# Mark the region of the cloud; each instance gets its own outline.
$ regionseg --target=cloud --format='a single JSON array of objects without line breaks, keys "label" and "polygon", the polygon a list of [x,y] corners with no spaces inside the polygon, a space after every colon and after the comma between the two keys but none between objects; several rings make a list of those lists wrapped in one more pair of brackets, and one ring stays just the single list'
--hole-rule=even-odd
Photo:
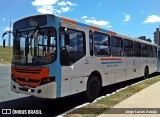
[{"label": "cloud", "polygon": [[155,23],[160,22],[160,16],[156,15],[151,15],[147,17],[147,19],[142,23]]},{"label": "cloud", "polygon": [[83,16],[80,18],[84,19],[87,19],[87,16]]},{"label": "cloud", "polygon": [[61,6],[67,6],[65,5],[73,6],[77,6],[77,4],[75,3],[69,2],[71,1],[65,1],[67,2],[63,1],[62,2],[58,2],[58,5]]},{"label": "cloud", "polygon": [[39,7],[38,6],[37,11],[43,14],[52,14],[54,9],[53,6],[45,6],[41,7]]},{"label": "cloud", "polygon": [[145,11],[141,10],[140,9],[140,13],[143,13]]},{"label": "cloud", "polygon": [[57,0],[36,0],[32,2],[32,6],[35,6],[37,9],[37,11],[43,14],[47,13],[48,14],[52,14],[54,10],[54,9],[53,5],[57,3],[59,1]]},{"label": "cloud", "polygon": [[[3,31],[9,31],[10,29],[10,27],[6,26],[8,27],[3,27]],[[11,27],[11,32],[13,29],[13,27]]]},{"label": "cloud", "polygon": [[93,19],[97,19],[94,17],[90,18]]},{"label": "cloud", "polygon": [[66,1],[58,2],[58,0],[33,0],[35,1],[31,2],[33,7],[34,5],[37,9],[37,11],[43,14],[51,14],[56,13],[54,14],[59,13],[59,14],[61,13],[70,11],[72,9],[69,7],[77,6],[77,4],[75,3],[69,2],[71,1]]},{"label": "cloud", "polygon": [[70,6],[77,6],[77,4],[75,3],[73,3],[69,1],[65,2]]},{"label": "cloud", "polygon": [[63,2],[58,2],[58,5],[61,6],[66,6],[67,5],[65,1],[61,1]]},{"label": "cloud", "polygon": [[67,12],[71,9],[68,7],[62,7],[61,10],[63,12]]},{"label": "cloud", "polygon": [[113,27],[109,25],[106,27],[111,28]]},{"label": "cloud", "polygon": [[131,16],[129,15],[125,15],[124,20],[126,22],[130,20],[131,18]]},{"label": "cloud", "polygon": [[49,6],[53,5],[57,2],[59,1],[57,0],[34,0],[36,1],[32,2],[32,5],[35,6]]},{"label": "cloud", "polygon": [[101,20],[91,19],[87,19],[83,21],[86,22],[84,23],[91,24],[99,26],[105,27],[110,24],[109,23],[108,21]]},{"label": "cloud", "polygon": [[7,19],[3,18],[2,21],[5,21]]}]

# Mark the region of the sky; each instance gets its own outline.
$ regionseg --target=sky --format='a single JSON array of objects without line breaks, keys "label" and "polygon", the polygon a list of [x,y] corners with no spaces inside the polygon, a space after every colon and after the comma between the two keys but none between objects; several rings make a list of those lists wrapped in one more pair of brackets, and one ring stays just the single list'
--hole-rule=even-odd
[{"label": "sky", "polygon": [[[73,19],[80,22],[93,25],[98,26],[105,29],[114,31],[121,34],[127,35],[133,37],[145,36],[153,41],[153,33],[160,25],[160,1],[158,0],[0,0],[0,45],[2,45],[2,35],[5,31],[9,30],[9,26],[10,18],[11,16],[12,25],[13,27],[13,23],[18,20],[25,17],[40,14],[53,14]],[[8,37],[7,35],[5,36],[6,40],[6,44],[8,45]],[[11,40],[11,45],[13,41],[14,40]]]}]

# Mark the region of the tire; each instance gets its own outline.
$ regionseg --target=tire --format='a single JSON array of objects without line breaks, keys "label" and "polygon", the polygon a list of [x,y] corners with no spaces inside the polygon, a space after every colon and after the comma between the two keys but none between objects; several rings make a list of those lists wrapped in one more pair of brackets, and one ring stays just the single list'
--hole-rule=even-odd
[{"label": "tire", "polygon": [[90,77],[87,83],[86,96],[87,99],[89,99],[87,100],[91,102],[95,100],[93,99],[96,99],[98,96],[100,92],[101,87],[100,82],[98,78],[98,77],[93,75],[93,76]]},{"label": "tire", "polygon": [[148,79],[149,77],[149,68],[147,67],[145,67],[144,74],[144,79]]}]

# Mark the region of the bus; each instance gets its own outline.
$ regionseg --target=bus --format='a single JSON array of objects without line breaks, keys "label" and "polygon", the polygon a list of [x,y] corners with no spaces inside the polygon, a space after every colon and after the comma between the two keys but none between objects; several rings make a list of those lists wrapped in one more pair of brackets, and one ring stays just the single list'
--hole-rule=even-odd
[{"label": "bus", "polygon": [[160,72],[160,46],[157,46],[157,72]]},{"label": "bus", "polygon": [[17,93],[22,93],[32,95],[36,97],[53,99],[67,96],[82,92],[85,92],[86,96],[89,101],[93,101],[99,94],[102,87],[113,84],[129,80],[139,77],[148,78],[149,74],[153,73],[157,71],[157,48],[156,44],[143,40],[134,38],[127,36],[108,30],[106,30],[96,26],[84,24],[71,19],[58,16],[51,14],[45,14],[43,15],[36,15],[24,18],[19,20],[14,23],[13,30],[13,55],[11,67],[11,90]]}]

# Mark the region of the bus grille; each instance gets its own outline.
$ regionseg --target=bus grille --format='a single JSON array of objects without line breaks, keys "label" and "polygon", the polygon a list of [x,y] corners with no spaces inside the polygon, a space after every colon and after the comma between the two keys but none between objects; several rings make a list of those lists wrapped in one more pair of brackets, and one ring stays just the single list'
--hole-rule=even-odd
[{"label": "bus grille", "polygon": [[36,74],[40,74],[41,70],[35,70],[23,69],[17,69],[16,67],[16,72],[23,73],[27,73]]},{"label": "bus grille", "polygon": [[30,79],[22,78],[18,78],[16,79],[20,81],[27,82],[38,83],[39,81],[40,80]]}]

